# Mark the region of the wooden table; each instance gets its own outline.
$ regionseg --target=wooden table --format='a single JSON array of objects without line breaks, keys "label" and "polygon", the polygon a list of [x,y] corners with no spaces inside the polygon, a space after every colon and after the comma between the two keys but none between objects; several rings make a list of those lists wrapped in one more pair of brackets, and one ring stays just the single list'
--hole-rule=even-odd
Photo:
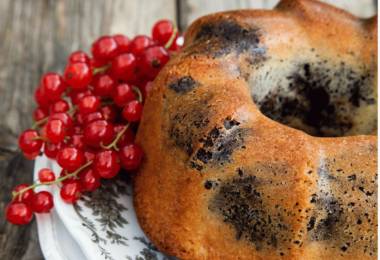
[{"label": "wooden table", "polygon": [[[43,259],[38,240],[36,224],[34,219],[31,224],[19,227],[9,224],[5,219],[3,213],[6,206],[11,201],[11,189],[19,183],[32,183],[33,161],[26,160],[21,154],[17,153],[17,139],[20,132],[32,125],[31,113],[36,106],[33,97],[33,92],[38,85],[43,74],[50,71],[62,73],[68,57],[71,52],[81,50],[88,52],[92,42],[102,35],[121,33],[133,38],[136,34],[145,34],[150,35],[151,28],[156,21],[163,19],[177,20],[181,33],[197,18],[206,14],[225,10],[250,8],[261,9],[271,9],[277,4],[278,0],[212,0],[114,0],[110,1],[94,0],[0,0],[0,179],[0,259],[12,260],[16,259],[28,260]],[[369,17],[377,13],[377,0],[324,0],[345,9],[361,17]]]}]

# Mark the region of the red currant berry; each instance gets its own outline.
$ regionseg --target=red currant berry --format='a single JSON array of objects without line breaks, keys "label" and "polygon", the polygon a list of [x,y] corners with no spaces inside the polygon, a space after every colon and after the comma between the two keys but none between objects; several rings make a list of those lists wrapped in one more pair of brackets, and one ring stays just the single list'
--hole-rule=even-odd
[{"label": "red currant berry", "polygon": [[[117,142],[116,145],[119,149],[124,146],[128,143],[130,142],[134,142],[135,138],[135,136],[131,128],[128,128],[121,136]],[[115,124],[113,127],[115,134],[117,134],[121,132],[126,126],[127,125],[123,124],[117,123],[119,124]]]},{"label": "red currant berry", "polygon": [[96,77],[95,78],[93,82],[94,91],[98,96],[103,97],[106,95],[109,95],[114,88],[115,88],[118,83],[118,80],[111,75],[107,73],[106,74],[100,75]]},{"label": "red currant berry", "polygon": [[87,89],[73,89],[70,93],[69,95],[71,99],[73,105],[77,105],[80,100],[84,97],[88,95],[90,95],[94,94],[90,89],[86,88]]},{"label": "red currant berry", "polygon": [[127,102],[136,98],[136,96],[129,84],[125,83],[120,83],[122,84],[117,85],[113,92],[112,91],[111,95],[114,101],[117,106],[121,107]]},{"label": "red currant berry", "polygon": [[97,152],[97,150],[91,148],[87,148],[84,152],[84,155],[85,159],[84,164],[85,164],[93,160]]},{"label": "red currant berry", "polygon": [[41,183],[50,182],[55,181],[55,176],[53,172],[49,169],[48,168],[45,168],[41,169],[38,173],[38,178],[39,178]]},{"label": "red currant berry", "polygon": [[102,113],[98,111],[94,112],[92,112],[86,115],[83,119],[83,125],[85,125],[93,121],[100,119],[105,119]]},{"label": "red currant berry", "polygon": [[[78,180],[73,176],[71,176],[67,178],[60,182],[63,184],[66,183],[70,181],[73,181]],[[68,175],[69,174],[71,173],[66,173],[68,172],[64,169],[62,169],[60,173],[59,179],[60,179]]]},{"label": "red currant berry", "polygon": [[112,62],[111,69],[112,72],[115,77],[119,79],[127,81],[133,74],[135,70],[137,65],[137,61],[135,56],[133,54],[129,53],[124,53],[114,58]]},{"label": "red currant berry", "polygon": [[138,35],[140,36],[137,36],[132,40],[130,52],[137,56],[144,50],[148,47],[151,46],[155,45],[153,40],[147,36],[142,35]]},{"label": "red currant berry", "polygon": [[66,133],[68,136],[71,135],[71,134],[73,130],[73,123],[71,117],[66,113],[54,113],[49,116],[49,120],[48,121],[55,119],[58,119],[62,121],[65,125],[66,129]]},{"label": "red currant berry", "polygon": [[128,121],[134,122],[140,120],[143,111],[143,107],[142,103],[137,100],[135,100],[127,102],[122,112],[124,118]]},{"label": "red currant berry", "polygon": [[93,68],[99,68],[105,65],[107,65],[108,62],[101,62],[97,60],[93,59],[90,59],[90,67]]},{"label": "red currant berry", "polygon": [[87,95],[80,100],[78,104],[78,112],[83,116],[85,116],[90,113],[93,112],[97,111],[100,104],[100,102],[98,98],[94,95]]},{"label": "red currant berry", "polygon": [[74,122],[73,122],[76,126],[80,126],[83,125],[83,117],[78,113],[80,112],[75,112],[73,116]]},{"label": "red currant berry", "polygon": [[141,53],[140,58],[138,62],[138,65],[142,72],[146,75],[151,78],[155,78],[163,67],[170,59],[170,55],[168,51],[164,48],[161,46],[153,46],[146,49]]},{"label": "red currant berry", "polygon": [[126,53],[130,52],[131,40],[127,37],[123,35],[114,35],[113,37],[118,44],[119,48],[119,54]]},{"label": "red currant berry", "polygon": [[51,104],[49,108],[49,112],[53,114],[53,113],[57,113],[66,112],[69,110],[69,105],[67,101],[63,99],[59,99],[57,100],[56,100]]},{"label": "red currant berry", "polygon": [[[21,202],[22,202],[29,205],[31,204],[33,199],[34,193],[33,189],[29,189],[25,191],[21,194]],[[18,192],[26,188],[30,187],[30,185],[26,184],[18,184],[12,191],[12,199],[14,199],[16,201],[20,201],[20,195],[19,193],[15,199],[13,193],[14,192]]]},{"label": "red currant berry", "polygon": [[34,97],[37,104],[41,107],[45,109],[48,109],[52,101],[45,96],[47,95],[44,94],[41,86],[38,86],[35,91],[34,93]]},{"label": "red currant berry", "polygon": [[118,154],[119,154],[120,161],[121,163],[121,167],[127,170],[131,170],[137,168],[139,165],[143,156],[143,151],[140,146],[135,143],[128,143],[123,147],[121,148]]},{"label": "red currant berry", "polygon": [[110,61],[119,54],[118,44],[114,38],[109,36],[103,36],[98,39],[93,45],[91,50],[94,58],[95,59],[101,62],[108,62]]},{"label": "red currant berry", "polygon": [[76,170],[80,167],[81,167],[84,161],[84,156],[83,154],[78,148],[74,147],[67,146],[62,148],[58,151],[56,159],[58,164],[64,169],[69,170],[67,171],[72,172]]},{"label": "red currant berry", "polygon": [[[49,117],[49,112],[47,110],[40,107],[38,107],[34,110],[33,115],[33,119],[36,123],[37,122],[47,117],[48,115]],[[39,127],[43,127],[46,123],[43,123],[39,125]]]},{"label": "red currant berry", "polygon": [[75,180],[76,181],[71,181],[64,183],[60,191],[60,195],[64,202],[69,203],[67,204],[72,204],[76,202],[81,198],[83,191],[82,184],[81,186],[80,182]]},{"label": "red currant berry", "polygon": [[39,139],[35,139],[41,136],[39,134],[36,130],[28,129],[30,130],[26,130],[21,133],[18,139],[18,144],[21,150],[25,153],[29,154],[33,154],[35,153],[40,152],[41,149],[43,144],[43,140]]},{"label": "red currant berry", "polygon": [[7,206],[5,210],[5,216],[8,221],[13,224],[18,225],[23,225],[27,224],[32,220],[33,216],[33,212],[32,208],[28,205],[24,203],[20,202],[12,202],[7,205]]},{"label": "red currant berry", "polygon": [[83,134],[83,130],[81,126],[77,125],[76,124],[73,128],[73,134]]},{"label": "red currant berry", "polygon": [[55,160],[58,152],[61,148],[62,147],[66,145],[67,144],[63,141],[59,142],[50,142],[49,145],[45,141],[44,148],[44,153],[48,158],[53,159]]},{"label": "red currant berry", "polygon": [[86,87],[91,83],[92,79],[92,72],[89,66],[85,63],[70,63],[66,68],[64,73],[67,84],[72,87],[76,89],[81,89]]},{"label": "red currant berry", "polygon": [[61,142],[67,135],[67,130],[65,125],[63,121],[62,123],[62,120],[56,119],[49,119],[47,123],[46,124],[46,136],[50,141],[55,142]]},{"label": "red currant berry", "polygon": [[42,89],[44,94],[46,98],[51,99],[58,99],[65,91],[65,86],[66,86],[65,82],[61,76],[59,74],[55,73],[47,73],[42,77],[41,81]]},{"label": "red currant berry", "polygon": [[101,148],[100,143],[104,144],[102,145],[107,145],[111,143],[114,137],[114,134],[112,124],[106,120],[96,120],[91,122],[84,126],[84,138],[86,142],[87,143],[91,146],[97,148]]},{"label": "red currant berry", "polygon": [[106,120],[107,120],[112,123],[114,123],[117,117],[117,114],[115,106],[111,105],[103,105],[105,106],[101,106],[100,111]]},{"label": "red currant berry", "polygon": [[41,155],[41,152],[29,153],[31,154],[23,152],[23,154],[26,159],[33,160],[38,156]]},{"label": "red currant berry", "polygon": [[105,178],[111,178],[117,175],[120,169],[120,166],[118,162],[118,156],[116,152],[114,150],[110,149],[103,149],[99,151],[98,152],[93,161],[93,168],[95,172],[96,173],[100,175],[100,177]]},{"label": "red currant berry", "polygon": [[[174,26],[173,22],[168,20],[162,20],[157,22],[154,26],[152,30],[152,36],[153,40],[156,44],[160,46],[164,46],[168,43],[172,36],[175,27]],[[176,41],[179,35],[178,29],[172,44],[171,45],[168,49],[170,50],[174,50],[175,49]]]},{"label": "red currant berry", "polygon": [[81,184],[84,190],[89,192],[94,191],[100,186],[100,180],[101,180],[100,176],[96,173],[94,171],[92,167],[86,167],[86,168],[82,170],[78,173],[79,181]]},{"label": "red currant berry", "polygon": [[153,81],[146,81],[145,83],[140,86],[142,87],[139,87],[140,91],[142,95],[144,101],[146,99],[147,95],[150,90],[153,83]]},{"label": "red currant berry", "polygon": [[36,193],[33,199],[32,205],[31,205],[34,212],[39,213],[44,213],[48,212],[52,209],[54,205],[53,198],[52,194],[46,191],[43,191]]},{"label": "red currant berry", "polygon": [[85,144],[84,137],[84,135],[82,134],[73,134],[69,140],[68,143],[69,146],[75,147],[82,151],[82,152],[86,150],[88,146],[86,142]]},{"label": "red currant berry", "polygon": [[74,63],[82,62],[83,63],[87,63],[85,64],[90,65],[90,59],[87,54],[81,51],[75,51],[77,52],[73,52],[69,57],[68,62],[69,64]]}]

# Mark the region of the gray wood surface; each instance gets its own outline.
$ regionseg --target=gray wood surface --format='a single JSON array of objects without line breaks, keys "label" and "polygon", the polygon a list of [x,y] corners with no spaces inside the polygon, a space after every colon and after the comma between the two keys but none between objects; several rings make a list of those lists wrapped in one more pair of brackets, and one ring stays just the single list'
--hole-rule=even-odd
[{"label": "gray wood surface", "polygon": [[[25,159],[20,154],[16,153],[18,133],[32,125],[31,113],[36,106],[33,99],[33,92],[43,74],[50,71],[61,73],[64,68],[67,58],[71,52],[79,49],[88,52],[92,42],[101,35],[122,33],[132,37],[138,34],[150,34],[152,25],[159,19],[176,19],[183,32],[191,22],[203,15],[215,12],[234,9],[254,8],[271,9],[277,4],[278,0],[212,0],[110,0],[106,1],[98,0],[0,0],[0,179],[0,259],[11,260],[28,260],[43,259],[38,240],[35,220],[29,225],[20,227],[8,224],[3,215],[5,207],[11,198],[11,191],[14,186],[20,183],[32,183],[33,162]],[[377,12],[376,2],[372,0],[327,0],[332,4],[346,9],[361,17],[369,17]]]}]

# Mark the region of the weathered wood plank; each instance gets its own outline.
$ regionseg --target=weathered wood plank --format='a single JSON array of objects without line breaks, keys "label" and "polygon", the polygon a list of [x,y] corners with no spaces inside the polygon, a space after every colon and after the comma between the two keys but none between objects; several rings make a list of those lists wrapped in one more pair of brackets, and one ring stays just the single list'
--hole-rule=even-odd
[{"label": "weathered wood plank", "polygon": [[176,6],[175,0],[138,0],[113,0],[109,1],[95,0],[1,0],[0,6],[0,154],[0,258],[9,260],[16,259],[28,260],[43,259],[38,242],[35,221],[28,225],[21,227],[14,226],[6,222],[3,213],[11,198],[11,188],[20,183],[32,183],[33,162],[25,159],[19,154],[16,155],[18,134],[32,125],[31,113],[36,106],[33,99],[33,92],[43,74],[50,71],[61,73],[66,65],[66,61],[70,53],[78,49],[89,52],[91,44],[100,35],[122,33],[132,37],[138,34],[150,34],[152,25],[159,19],[176,19]]},{"label": "weathered wood plank", "polygon": [[[246,9],[273,9],[280,0],[242,0],[228,1],[210,0],[206,1],[200,0],[179,0],[180,19],[179,23],[182,31],[184,31],[193,21],[202,16],[207,14],[229,10]],[[377,13],[377,0],[363,0],[359,1],[355,0],[322,0],[322,1],[346,10],[360,17],[370,17]]]}]

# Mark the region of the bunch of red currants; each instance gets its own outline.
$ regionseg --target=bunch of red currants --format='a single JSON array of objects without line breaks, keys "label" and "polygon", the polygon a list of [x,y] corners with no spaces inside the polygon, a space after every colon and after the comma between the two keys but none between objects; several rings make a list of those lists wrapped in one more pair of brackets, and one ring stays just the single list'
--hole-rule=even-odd
[{"label": "bunch of red currants", "polygon": [[34,97],[39,106],[33,112],[34,125],[20,134],[17,144],[27,159],[34,159],[43,153],[50,159],[55,159],[62,169],[58,179],[51,169],[46,168],[39,171],[37,180],[33,185],[21,184],[14,188],[12,194],[12,202],[7,205],[5,212],[7,220],[13,224],[24,225],[32,221],[33,213],[46,213],[54,207],[52,194],[46,191],[34,192],[36,186],[56,184],[60,186],[60,197],[67,203],[74,203],[80,199],[83,191],[94,191],[99,187],[101,178],[111,178],[117,175],[121,167],[127,170],[132,170],[138,167],[143,157],[143,152],[140,146],[134,142],[135,136],[131,128],[141,119],[145,99],[154,79],[162,68],[181,47],[175,43],[179,34],[175,23],[164,19],[155,24],[152,31],[152,38],[143,35],[137,36],[132,40],[123,35],[104,36],[95,41],[91,48],[92,58],[82,51],[78,51],[71,54],[64,72],[64,78],[56,73],[47,73],[42,77],[40,86],[35,90]]}]

